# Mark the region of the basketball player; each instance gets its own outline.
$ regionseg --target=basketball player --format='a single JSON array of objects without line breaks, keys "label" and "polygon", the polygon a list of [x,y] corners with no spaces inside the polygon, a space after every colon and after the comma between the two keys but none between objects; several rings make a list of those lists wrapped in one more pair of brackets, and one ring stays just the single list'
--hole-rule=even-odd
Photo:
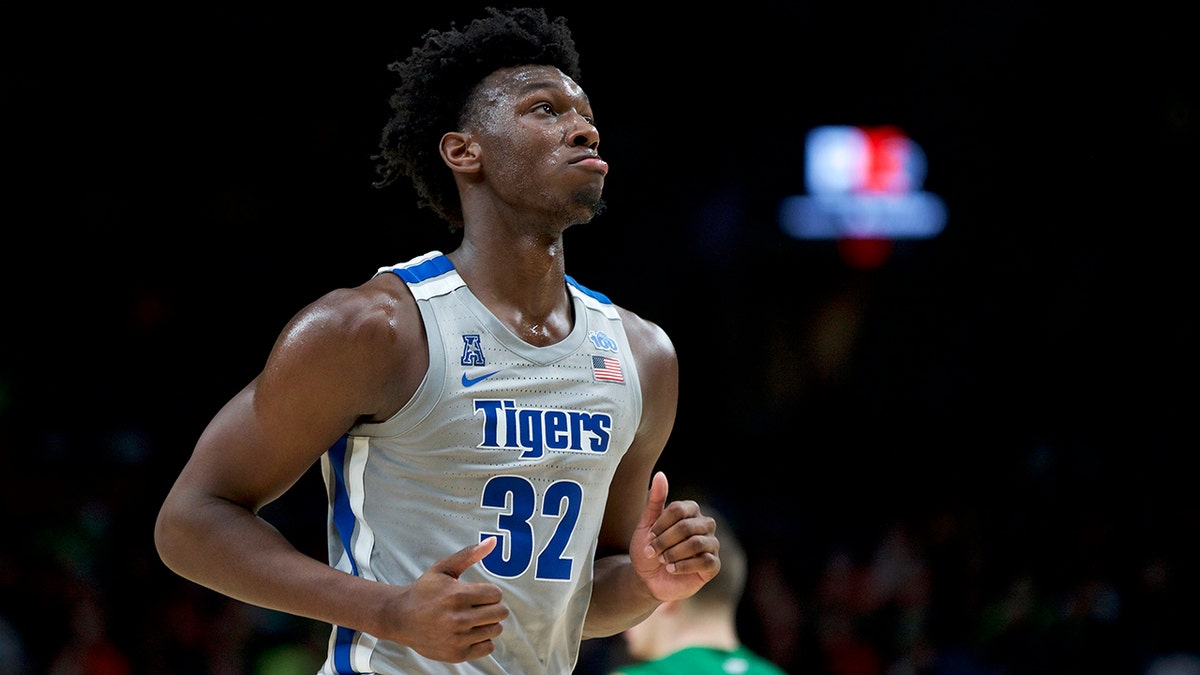
[{"label": "basketball player", "polygon": [[[462,236],[450,253],[427,252],[381,268],[359,287],[333,290],[300,311],[282,330],[261,372],[211,419],[161,507],[154,534],[164,564],[182,576],[240,601],[332,624],[323,673],[570,673],[582,639],[616,635],[650,615],[660,604],[692,595],[721,570],[714,522],[691,500],[668,502],[667,477],[654,469],[675,422],[679,364],[665,332],[566,275],[563,233],[600,213],[606,172],[590,102],[580,86],[578,55],[566,21],[536,9],[492,10],[462,28],[428,32],[407,58],[392,65],[401,82],[391,98],[394,114],[381,137],[379,187],[407,176],[421,201]],[[304,555],[257,514],[319,461],[329,499],[328,562]]]}]

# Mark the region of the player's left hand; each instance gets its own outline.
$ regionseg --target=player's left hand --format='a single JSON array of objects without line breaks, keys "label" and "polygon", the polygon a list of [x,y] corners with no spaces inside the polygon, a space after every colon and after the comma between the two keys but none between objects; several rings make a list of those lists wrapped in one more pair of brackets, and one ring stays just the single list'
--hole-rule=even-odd
[{"label": "player's left hand", "polygon": [[659,470],[653,477],[646,506],[631,539],[630,558],[635,569],[653,596],[661,601],[677,600],[691,596],[718,573],[721,567],[715,520],[703,514],[696,502],[689,500],[666,503],[668,486],[665,474]]}]

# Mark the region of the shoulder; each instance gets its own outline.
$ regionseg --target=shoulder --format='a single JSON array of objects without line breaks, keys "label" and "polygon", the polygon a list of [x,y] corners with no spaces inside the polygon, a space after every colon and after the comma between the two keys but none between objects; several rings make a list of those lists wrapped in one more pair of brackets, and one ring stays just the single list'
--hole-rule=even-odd
[{"label": "shoulder", "polygon": [[673,654],[658,659],[638,662],[623,665],[612,671],[609,675],[678,675],[695,672],[694,664],[685,664],[682,668],[674,663]]},{"label": "shoulder", "polygon": [[[618,307],[633,359],[636,363],[643,399],[643,420],[656,426],[659,421],[674,420],[677,405],[679,382],[679,362],[673,342],[662,327],[624,308]],[[669,433],[671,422],[659,428],[660,432]],[[666,439],[664,435],[661,440],[665,445]]]},{"label": "shoulder", "polygon": [[639,360],[657,361],[661,360],[670,361],[676,357],[673,344],[666,331],[657,324],[614,302],[607,296],[582,285],[568,274],[567,282],[575,291],[591,298],[590,302],[598,303],[615,311],[621,322],[632,349]]},{"label": "shoulder", "polygon": [[667,332],[659,325],[623,307],[616,306],[632,350],[641,370],[647,370],[651,373],[663,373],[675,370],[677,366],[677,354],[673,343]]},{"label": "shoulder", "polygon": [[405,403],[424,373],[428,363],[423,324],[415,301],[404,283],[394,275],[379,275],[358,286],[329,291],[296,313],[289,321],[273,347],[263,376],[266,382],[282,383],[285,388],[310,387],[324,391],[331,396],[341,389],[356,390],[358,413],[367,418],[386,417]]},{"label": "shoulder", "polygon": [[[638,436],[640,441],[636,447],[652,454],[643,455],[639,449],[630,456],[644,456],[647,470],[656,461],[670,434],[676,414],[679,394],[679,362],[673,342],[662,327],[626,309],[618,307],[632,356],[636,365],[642,397],[642,416]],[[645,481],[638,481],[643,485],[648,484],[649,476],[648,472]]]},{"label": "shoulder", "polygon": [[661,326],[614,302],[607,296],[582,285],[568,274],[567,281],[574,291],[590,298],[587,302],[598,303],[605,307],[605,313],[615,311],[626,336],[631,355],[637,365],[640,376],[643,381],[643,389],[650,385],[651,389],[648,393],[654,396],[653,385],[657,383],[673,383],[677,377],[677,356],[674,345],[668,334]]},{"label": "shoulder", "polygon": [[393,275],[379,275],[356,287],[331,290],[300,310],[289,322],[283,338],[290,341],[298,339],[317,340],[314,346],[318,346],[327,339],[337,343],[347,339],[365,340],[380,339],[394,339],[402,335],[404,326],[411,326],[414,322],[406,319],[419,319],[419,311],[405,284]]},{"label": "shoulder", "polygon": [[742,659],[749,664],[749,668],[745,672],[749,675],[786,675],[786,671],[772,661],[761,655],[751,650],[744,645],[741,645],[735,650],[734,655]]}]

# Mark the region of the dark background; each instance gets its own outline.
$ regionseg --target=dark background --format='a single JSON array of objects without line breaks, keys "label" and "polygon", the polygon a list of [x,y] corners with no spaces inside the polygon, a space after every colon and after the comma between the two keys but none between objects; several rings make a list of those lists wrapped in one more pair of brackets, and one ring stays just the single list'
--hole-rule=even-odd
[{"label": "dark background", "polygon": [[[742,617],[744,641],[797,673],[1145,672],[1171,654],[1200,655],[1194,361],[1193,239],[1197,168],[1197,95],[1189,21],[1146,2],[1112,8],[1021,3],[739,3],[735,5],[549,6],[573,26],[610,171],[606,214],[567,233],[569,274],[668,329],[680,353],[682,393],[676,431],[662,461],[677,494],[703,497],[736,522],[755,563]],[[0,673],[295,673],[323,646],[328,627],[244,607],[174,577],[159,563],[150,538],[156,509],[209,417],[258,370],[283,322],[327,289],[361,283],[378,267],[456,243],[439,220],[416,208],[408,185],[376,190],[373,155],[394,81],[385,64],[404,57],[426,29],[472,18],[474,4],[396,5],[390,9],[11,8],[3,25],[4,237],[0,250],[5,303],[0,341],[0,471],[7,536],[0,538],[0,645],[22,645],[25,669],[0,646]],[[924,187],[946,200],[950,220],[937,239],[899,242],[879,268],[855,269],[833,243],[788,240],[774,222],[779,198],[803,191],[803,136],[818,124],[896,125],[925,150],[930,168]],[[320,554],[324,507],[315,475],[266,512],[299,545]],[[586,643],[579,672],[597,672],[622,657],[618,640]]]}]

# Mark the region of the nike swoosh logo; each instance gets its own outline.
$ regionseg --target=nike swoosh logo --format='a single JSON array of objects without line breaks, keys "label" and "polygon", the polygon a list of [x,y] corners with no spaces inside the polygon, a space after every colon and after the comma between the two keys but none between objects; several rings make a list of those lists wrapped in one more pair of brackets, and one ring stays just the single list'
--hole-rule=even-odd
[{"label": "nike swoosh logo", "polygon": [[463,387],[470,387],[478,383],[499,373],[501,371],[495,371],[475,378],[471,378],[465,373],[462,374],[461,382]]}]

